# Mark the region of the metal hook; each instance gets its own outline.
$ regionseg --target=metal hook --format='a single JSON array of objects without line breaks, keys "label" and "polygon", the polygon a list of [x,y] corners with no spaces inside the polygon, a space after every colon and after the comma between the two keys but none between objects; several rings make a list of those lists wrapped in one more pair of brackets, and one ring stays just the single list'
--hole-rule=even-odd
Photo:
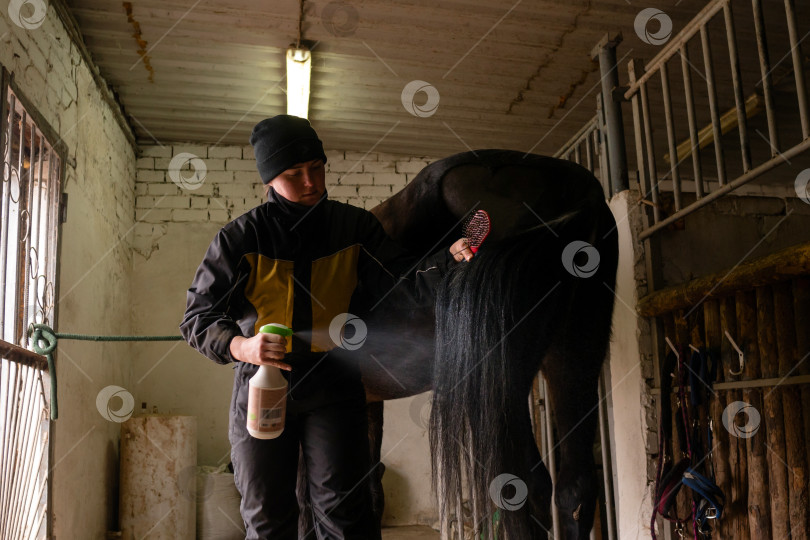
[{"label": "metal hook", "polygon": [[696,347],[691,344],[688,344],[689,348],[696,353],[700,354],[700,350]]},{"label": "metal hook", "polygon": [[739,371],[736,372],[729,367],[729,373],[736,376],[741,375],[744,369],[745,364],[744,355],[743,351],[739,347],[726,329],[724,332],[726,337],[734,348],[738,355],[739,363]]}]

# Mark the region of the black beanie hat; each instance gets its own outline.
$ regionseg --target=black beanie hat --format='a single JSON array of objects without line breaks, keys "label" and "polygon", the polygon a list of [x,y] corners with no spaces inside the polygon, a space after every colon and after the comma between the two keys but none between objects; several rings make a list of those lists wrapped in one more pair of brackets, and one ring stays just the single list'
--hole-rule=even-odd
[{"label": "black beanie hat", "polygon": [[264,184],[268,183],[281,173],[296,164],[321,158],[326,163],[326,159],[322,143],[307,119],[289,115],[279,115],[261,121],[254,127],[250,139],[250,143],[253,147],[258,171]]}]

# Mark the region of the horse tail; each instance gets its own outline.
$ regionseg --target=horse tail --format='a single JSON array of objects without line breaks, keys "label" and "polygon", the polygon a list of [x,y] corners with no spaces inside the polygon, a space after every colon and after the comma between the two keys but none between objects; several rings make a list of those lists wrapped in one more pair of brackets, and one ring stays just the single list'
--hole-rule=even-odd
[{"label": "horse tail", "polygon": [[[614,221],[602,198],[597,207],[585,209],[559,222],[556,228],[541,227],[495,242],[485,243],[471,262],[454,267],[438,288],[436,307],[436,359],[434,363],[434,392],[430,422],[430,441],[434,490],[438,495],[442,539],[449,537],[451,521],[463,519],[461,494],[465,492],[470,502],[477,539],[480,530],[485,538],[527,539],[540,536],[531,502],[527,498],[538,491],[536,470],[540,461],[529,418],[528,396],[534,379],[563,319],[574,316],[570,303],[578,280],[560,264],[565,249],[575,237],[592,244]],[[493,514],[497,509],[499,517],[493,531]],[[605,262],[615,273],[615,261]]]}]

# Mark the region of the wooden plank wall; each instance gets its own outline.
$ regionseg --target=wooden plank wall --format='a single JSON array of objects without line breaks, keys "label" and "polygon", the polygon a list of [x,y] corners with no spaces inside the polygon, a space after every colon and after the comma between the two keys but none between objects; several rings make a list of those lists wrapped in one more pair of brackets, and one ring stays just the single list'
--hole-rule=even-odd
[{"label": "wooden plank wall", "polygon": [[[710,463],[717,483],[727,498],[722,520],[712,521],[714,532],[711,538],[764,540],[775,538],[807,539],[810,535],[810,502],[808,498],[808,465],[810,461],[810,384],[789,384],[796,376],[810,375],[810,277],[804,276],[749,288],[740,288],[722,297],[711,297],[702,302],[702,309],[677,309],[658,316],[659,326],[676,346],[706,347],[721,362],[714,388],[708,392],[709,402],[691,409],[690,414],[700,422],[699,441],[707,451],[706,435],[710,419],[713,427]],[[741,400],[752,407],[737,414],[725,429],[722,415],[729,406]],[[679,516],[691,513],[691,491],[683,488],[677,503]],[[739,356],[725,334],[726,329],[745,354],[745,365],[739,376],[731,373],[738,370]],[[677,459],[680,455],[677,429],[673,428],[672,449]],[[755,429],[756,413],[759,413],[759,426]],[[673,395],[673,418],[677,401]],[[660,359],[668,351],[658,351]],[[770,378],[767,387],[760,382]],[[687,536],[692,537],[691,524]]]}]

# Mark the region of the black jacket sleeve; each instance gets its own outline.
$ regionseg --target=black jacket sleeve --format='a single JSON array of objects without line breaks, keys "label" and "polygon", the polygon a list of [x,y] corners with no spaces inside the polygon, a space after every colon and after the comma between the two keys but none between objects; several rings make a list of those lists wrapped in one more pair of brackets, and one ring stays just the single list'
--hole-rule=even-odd
[{"label": "black jacket sleeve", "polygon": [[408,304],[412,306],[425,306],[434,304],[436,287],[450,265],[456,263],[446,247],[421,259],[415,257],[388,236],[375,216],[367,211],[363,226],[364,230],[358,272],[364,291],[371,296],[373,306],[385,300]]},{"label": "black jacket sleeve", "polygon": [[243,335],[241,330],[229,313],[229,306],[232,293],[237,287],[242,286],[246,273],[240,276],[237,271],[241,257],[234,252],[232,243],[224,229],[219,232],[210,245],[196,273],[191,286],[187,292],[187,306],[183,320],[180,325],[181,334],[191,346],[210,359],[223,365],[235,361],[230,353],[229,346],[233,337]]}]

